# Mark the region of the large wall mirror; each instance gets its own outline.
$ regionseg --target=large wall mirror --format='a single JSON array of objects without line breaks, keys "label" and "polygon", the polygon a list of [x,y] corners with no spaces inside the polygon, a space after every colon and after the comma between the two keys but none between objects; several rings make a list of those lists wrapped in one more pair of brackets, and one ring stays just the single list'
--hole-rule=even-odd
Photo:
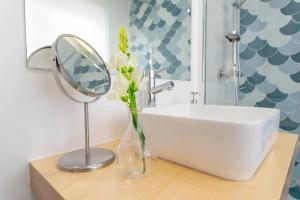
[{"label": "large wall mirror", "polygon": [[70,34],[75,35],[83,39],[91,45],[100,54],[106,63],[112,55],[117,53],[118,31],[121,26],[125,26],[130,37],[131,50],[139,60],[140,66],[146,69],[152,69],[160,72],[156,74],[156,78],[191,81],[191,50],[192,42],[191,15],[192,0],[178,0],[174,1],[160,0],[25,0],[28,68],[41,68],[45,69],[50,68],[46,59],[51,55],[48,48],[43,48],[52,44],[59,35],[66,34]]}]

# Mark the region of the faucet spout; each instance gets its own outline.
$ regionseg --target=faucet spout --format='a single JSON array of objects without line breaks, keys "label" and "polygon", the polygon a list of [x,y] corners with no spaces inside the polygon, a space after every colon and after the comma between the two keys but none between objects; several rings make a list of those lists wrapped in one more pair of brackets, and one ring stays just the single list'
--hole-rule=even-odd
[{"label": "faucet spout", "polygon": [[159,70],[153,71],[155,70],[144,71],[144,76],[147,76],[149,80],[148,85],[148,95],[147,100],[148,98],[147,105],[151,107],[155,107],[156,105],[156,94],[166,91],[169,91],[173,89],[175,85],[173,81],[169,81],[165,83],[158,86],[156,86],[156,81],[155,74],[156,74],[166,69],[164,68]]},{"label": "faucet spout", "polygon": [[169,91],[173,89],[175,85],[173,81],[168,81],[170,82],[167,82],[156,87],[151,89],[151,93],[153,94],[157,94],[165,91]]}]

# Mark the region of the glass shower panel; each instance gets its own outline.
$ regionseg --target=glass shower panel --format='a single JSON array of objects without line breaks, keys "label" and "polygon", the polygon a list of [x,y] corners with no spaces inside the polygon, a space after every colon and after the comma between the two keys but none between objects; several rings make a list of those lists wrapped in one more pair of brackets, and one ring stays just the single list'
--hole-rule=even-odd
[{"label": "glass shower panel", "polygon": [[[239,25],[241,39],[239,43],[239,51],[241,71],[241,78],[239,90],[239,106],[251,106],[277,108],[281,110],[281,120],[280,127],[282,130],[300,134],[300,16],[300,3],[293,0],[276,1],[254,0],[247,0],[240,9]],[[206,100],[207,104],[211,104],[234,105],[234,91],[232,67],[232,44],[224,37],[227,33],[232,31],[233,14],[232,2],[228,0],[219,1],[215,0],[210,0],[208,3],[207,42],[206,73]]]},{"label": "glass shower panel", "polygon": [[225,37],[225,35],[233,30],[233,9],[230,1],[226,0],[207,0],[207,29],[206,60],[206,95],[205,100],[207,104],[224,105],[234,105],[234,92],[233,88],[234,84],[232,78],[220,77],[219,74],[220,70],[227,71],[231,68],[232,64],[232,45]]},{"label": "glass shower panel", "polygon": [[[296,0],[247,0],[240,8],[238,13],[239,17],[239,33],[241,37],[239,44],[239,52],[241,72],[241,78],[239,88],[239,106],[249,106],[275,108],[280,109],[281,113],[281,118],[280,127],[282,131],[300,134],[300,1]],[[213,0],[209,0],[207,14],[207,47],[206,51],[207,55],[206,60],[206,100],[208,104],[213,104],[234,105],[234,86],[232,80],[233,76],[229,76],[217,77],[218,70],[223,68],[223,72],[231,67],[232,59],[232,46],[225,38],[225,34],[231,31],[233,16],[232,1],[228,0],[221,1]],[[300,200],[300,156],[297,157],[288,199],[293,200],[295,199]]]}]

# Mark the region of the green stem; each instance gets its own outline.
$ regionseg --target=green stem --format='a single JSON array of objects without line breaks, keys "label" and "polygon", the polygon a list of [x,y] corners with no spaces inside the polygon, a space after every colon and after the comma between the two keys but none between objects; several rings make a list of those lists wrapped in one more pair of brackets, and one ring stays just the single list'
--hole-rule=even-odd
[{"label": "green stem", "polygon": [[143,169],[142,173],[145,174],[146,172],[146,167],[145,152],[145,137],[143,131],[139,122],[137,107],[135,90],[134,89],[134,83],[131,83],[129,87],[128,93],[129,97],[129,107],[131,111],[133,121],[133,125],[138,134],[140,140],[141,146],[142,159],[143,165]]},{"label": "green stem", "polygon": [[[132,116],[134,128],[135,128],[138,134],[141,144],[142,155],[143,165],[143,174],[145,174],[146,170],[145,152],[145,137],[142,129],[139,122],[138,115],[136,99],[136,92],[138,91],[138,87],[134,80],[133,76],[134,74],[134,66],[126,66],[126,65],[117,70],[130,82],[129,85],[127,92],[128,96],[124,96],[120,98],[122,101],[127,103],[130,109]],[[129,60],[131,56],[131,54],[129,50],[128,37],[128,36],[124,27],[120,29],[119,40],[119,48],[120,52],[127,56],[128,61]]]}]

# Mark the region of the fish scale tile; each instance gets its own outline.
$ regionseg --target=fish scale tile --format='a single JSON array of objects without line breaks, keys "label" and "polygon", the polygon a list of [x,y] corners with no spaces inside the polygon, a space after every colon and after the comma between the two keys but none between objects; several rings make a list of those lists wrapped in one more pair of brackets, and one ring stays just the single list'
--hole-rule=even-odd
[{"label": "fish scale tile", "polygon": [[294,42],[299,44],[300,42],[300,32],[297,33],[291,36],[291,38]]},{"label": "fish scale tile", "polygon": [[279,48],[278,49],[279,52],[285,55],[292,55],[298,53],[300,48],[300,44],[295,42],[291,39],[290,39],[287,44],[286,44],[283,46]]},{"label": "fish scale tile", "polygon": [[300,69],[299,72],[296,73],[291,75],[291,79],[294,81],[298,83],[300,83]]},{"label": "fish scale tile", "polygon": [[289,118],[290,116],[291,120],[297,123],[300,123],[300,112],[299,107],[300,105],[294,104],[294,105],[298,106],[298,109],[295,109],[293,112],[289,113]]},{"label": "fish scale tile", "polygon": [[255,106],[258,107],[273,108],[275,108],[276,104],[270,100],[269,100],[266,96],[265,99],[261,101],[257,102],[256,102]]},{"label": "fish scale tile", "polygon": [[270,93],[276,89],[277,88],[276,85],[269,83],[269,82],[268,80],[264,80],[262,83],[256,86],[258,90],[265,94]]},{"label": "fish scale tile", "polygon": [[291,0],[272,0],[270,3],[270,7],[277,9],[280,9],[288,5],[290,1]]},{"label": "fish scale tile", "polygon": [[293,0],[291,0],[288,5],[281,9],[280,10],[282,14],[287,15],[292,15],[297,14],[300,10],[300,3]]},{"label": "fish scale tile", "polygon": [[296,122],[298,122],[293,119],[292,119],[291,115],[290,115],[292,112],[293,114],[295,110],[299,109],[299,106],[292,101],[288,99],[285,100],[276,104],[276,108],[277,108],[287,113],[289,113],[289,116],[291,117],[292,121]]},{"label": "fish scale tile", "polygon": [[[241,69],[244,76],[240,86],[241,105],[262,107],[277,108],[281,110],[280,129],[286,131],[293,133],[300,134],[300,1],[292,0],[257,0],[262,2],[256,5],[263,5],[263,12],[256,7],[250,7],[254,5],[247,4],[240,10],[240,22],[241,44],[240,49]],[[297,163],[297,167],[295,168],[289,192],[289,200],[300,200],[300,164]],[[264,98],[260,95],[256,91],[264,94]],[[273,15],[267,16],[262,13],[268,13]]]},{"label": "fish scale tile", "polygon": [[280,32],[285,35],[292,35],[300,31],[300,24],[299,24],[292,19],[288,24],[280,29]]},{"label": "fish scale tile", "polygon": [[255,55],[252,59],[248,60],[247,61],[248,65],[252,68],[257,68],[262,66],[267,62],[267,58],[262,57],[257,54],[255,54]]},{"label": "fish scale tile", "polygon": [[[132,52],[139,58],[141,65],[145,68],[149,68],[149,59],[151,58],[145,56],[152,48],[152,61],[154,69],[166,68],[166,71],[160,73],[156,76],[164,79],[187,80],[191,79],[190,69],[191,67],[190,59],[191,53],[191,15],[188,13],[191,8],[191,0],[153,0],[155,1],[131,0],[130,19],[130,32],[135,40],[131,40],[133,45]],[[149,51],[140,51],[142,45],[143,47]],[[141,38],[145,41],[141,42]]]},{"label": "fish scale tile", "polygon": [[260,19],[256,19],[258,20],[255,20],[255,22],[249,26],[249,30],[253,32],[258,32],[262,30],[267,26],[267,22],[261,21]]},{"label": "fish scale tile", "polygon": [[283,73],[288,74],[293,74],[298,72],[299,70],[299,63],[294,62],[290,57],[289,60],[283,64],[279,66],[279,70]]}]

